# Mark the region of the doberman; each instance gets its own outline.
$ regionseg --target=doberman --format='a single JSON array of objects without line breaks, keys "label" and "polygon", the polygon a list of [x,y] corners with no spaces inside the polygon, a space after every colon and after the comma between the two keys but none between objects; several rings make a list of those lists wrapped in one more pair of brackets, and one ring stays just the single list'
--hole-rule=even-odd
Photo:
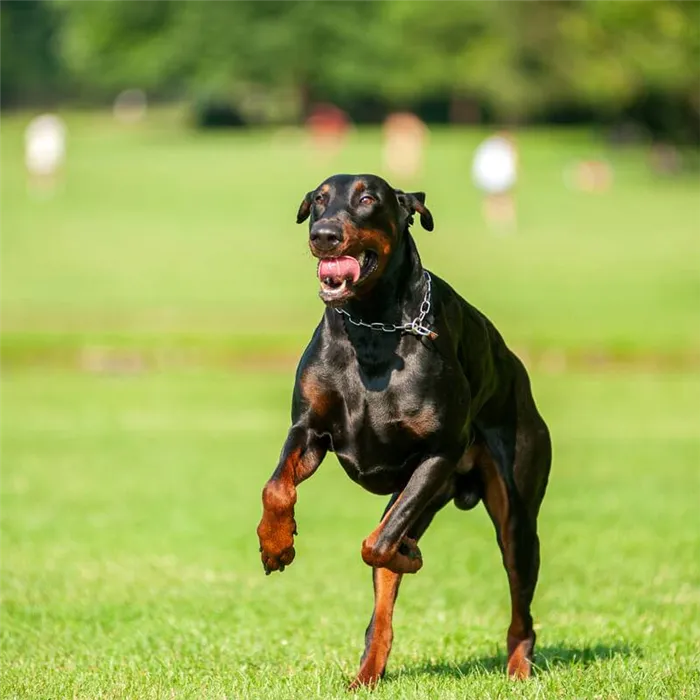
[{"label": "doberman", "polygon": [[375,175],[334,175],[304,197],[297,214],[297,224],[310,217],[309,247],[318,261],[317,270],[325,313],[298,365],[293,396],[291,426],[276,469],[262,491],[263,515],[257,530],[265,573],[284,570],[294,559],[296,487],[315,472],[328,451],[334,452],[349,477],[373,494],[392,495],[380,523],[362,543],[361,557],[372,569],[375,601],[360,669],[350,688],[374,684],[383,676],[392,643],[392,614],[402,575],[419,571],[423,559],[417,543],[437,512],[451,501],[466,511],[482,500],[493,522],[510,588],[512,615],[507,634],[508,674],[523,679],[531,674],[535,635],[530,609],[539,570],[539,545],[536,523],[552,460],[549,432],[536,407],[525,368],[486,317],[457,294],[446,282],[423,268],[410,228],[417,213],[424,229],[433,230],[433,217],[425,205],[425,193],[403,193]]}]

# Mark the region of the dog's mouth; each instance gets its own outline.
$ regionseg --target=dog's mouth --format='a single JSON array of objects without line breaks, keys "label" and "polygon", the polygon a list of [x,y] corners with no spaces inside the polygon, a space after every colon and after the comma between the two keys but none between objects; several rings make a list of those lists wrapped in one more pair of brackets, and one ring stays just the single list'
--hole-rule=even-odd
[{"label": "dog's mouth", "polygon": [[321,286],[319,295],[324,302],[331,305],[339,305],[354,295],[355,288],[362,284],[376,269],[378,264],[378,256],[374,251],[366,250],[355,256],[346,255],[319,259],[317,273]]}]

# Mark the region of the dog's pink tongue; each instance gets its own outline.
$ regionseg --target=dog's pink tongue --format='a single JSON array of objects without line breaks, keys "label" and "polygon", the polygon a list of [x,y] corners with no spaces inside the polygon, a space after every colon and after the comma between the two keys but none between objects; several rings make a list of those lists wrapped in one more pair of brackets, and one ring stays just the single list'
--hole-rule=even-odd
[{"label": "dog's pink tongue", "polygon": [[319,279],[323,280],[327,278],[331,278],[335,282],[339,284],[345,279],[349,279],[356,283],[360,276],[360,266],[358,262],[354,257],[348,256],[341,256],[336,258],[326,259],[321,260],[318,267],[318,273]]}]

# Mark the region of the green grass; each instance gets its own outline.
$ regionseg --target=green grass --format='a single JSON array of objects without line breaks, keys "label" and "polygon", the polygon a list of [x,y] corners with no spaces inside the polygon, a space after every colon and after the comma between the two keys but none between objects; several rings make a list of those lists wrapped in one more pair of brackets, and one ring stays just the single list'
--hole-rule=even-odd
[{"label": "green grass", "polygon": [[[379,130],[359,130],[341,155],[326,160],[307,150],[297,133],[249,132],[200,135],[184,130],[171,113],[156,113],[149,122],[134,128],[119,127],[105,114],[67,114],[70,129],[69,156],[63,191],[51,201],[36,201],[26,194],[21,135],[28,116],[3,117],[1,165],[4,348],[21,354],[44,332],[54,332],[53,343],[75,348],[87,342],[145,345],[192,342],[205,346],[275,347],[296,352],[320,313],[314,265],[306,247],[306,229],[293,223],[302,195],[332,172],[381,171]],[[607,151],[600,143],[581,132],[524,131],[520,137],[522,173],[518,196],[521,226],[517,235],[503,238],[489,234],[481,220],[479,197],[470,182],[470,157],[483,131],[434,129],[423,177],[395,182],[398,187],[424,189],[436,221],[436,232],[415,231],[425,261],[493,319],[513,345],[522,347],[603,350],[607,352],[684,354],[700,352],[700,333],[696,320],[700,294],[697,177],[660,179],[651,175],[642,149]],[[612,191],[594,196],[571,191],[564,186],[563,172],[579,158],[608,157],[616,170]]]},{"label": "green grass", "polygon": [[[260,513],[259,489],[273,468],[287,425],[291,373],[252,374],[208,371],[117,376],[34,371],[7,372],[3,380],[2,577],[2,698],[339,698],[356,667],[371,606],[370,574],[359,555],[360,543],[376,522],[384,503],[350,482],[332,458],[300,489],[298,559],[283,575],[263,576],[254,532]],[[541,516],[543,563],[535,609],[539,638],[538,673],[533,680],[517,685],[504,678],[504,636],[508,621],[507,588],[492,530],[482,507],[467,514],[448,506],[423,540],[424,569],[403,584],[396,615],[394,651],[386,678],[375,698],[697,698],[700,694],[700,585],[698,511],[700,439],[697,432],[698,378],[684,375],[535,375],[533,388],[556,441],[551,485]]]}]

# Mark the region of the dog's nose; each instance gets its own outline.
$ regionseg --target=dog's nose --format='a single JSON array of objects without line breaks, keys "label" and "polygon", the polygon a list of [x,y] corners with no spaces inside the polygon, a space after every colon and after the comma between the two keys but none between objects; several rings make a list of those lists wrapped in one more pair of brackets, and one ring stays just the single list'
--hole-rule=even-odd
[{"label": "dog's nose", "polygon": [[310,232],[310,241],[315,249],[326,252],[331,250],[337,246],[341,241],[341,234],[337,229],[329,227],[321,227],[315,228]]}]

